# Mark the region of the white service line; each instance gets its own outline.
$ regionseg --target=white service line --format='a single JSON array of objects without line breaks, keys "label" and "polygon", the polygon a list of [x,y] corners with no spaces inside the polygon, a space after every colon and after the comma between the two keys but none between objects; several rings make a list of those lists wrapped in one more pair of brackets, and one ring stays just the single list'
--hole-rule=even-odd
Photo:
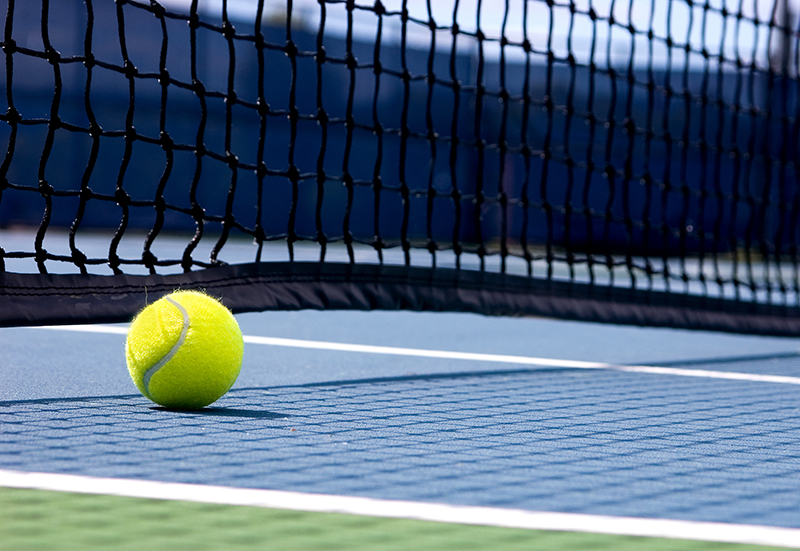
[{"label": "white service line", "polygon": [[513,528],[706,541],[800,548],[800,529],[736,524],[546,512],[472,506],[460,506],[432,503],[257,489],[71,475],[0,470],[0,487],[154,499],[327,513],[336,513],[376,517],[419,520],[445,523]]},{"label": "white service line", "polygon": [[800,378],[794,377],[752,374],[748,373],[685,369],[651,366],[634,366],[618,365],[606,363],[521,356],[445,351],[365,345],[348,344],[329,342],[253,336],[245,336],[245,343],[313,349],[432,358],[477,361],[546,367],[556,367],[578,369],[600,369],[630,372],[692,377],[764,382],[800,385]]},{"label": "white service line", "polygon": [[[257,336],[244,336],[244,342],[250,344],[345,352],[391,355],[500,363],[544,367],[555,367],[575,369],[594,369],[688,377],[770,383],[800,385],[800,377],[755,374],[749,373],[675,368],[654,366],[620,365],[608,363],[508,355],[448,351],[368,345]],[[78,326],[49,326],[44,328],[51,329],[99,333],[126,334],[128,328],[121,326],[93,325]]]},{"label": "white service line", "polygon": [[68,331],[94,333],[114,334],[127,335],[129,326],[93,324],[91,325],[59,325],[35,327],[39,329]]}]

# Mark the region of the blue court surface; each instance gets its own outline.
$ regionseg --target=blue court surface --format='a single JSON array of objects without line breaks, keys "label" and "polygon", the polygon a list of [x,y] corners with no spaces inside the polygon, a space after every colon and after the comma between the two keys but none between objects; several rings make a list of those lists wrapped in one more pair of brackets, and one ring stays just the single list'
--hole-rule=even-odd
[{"label": "blue court surface", "polygon": [[0,382],[0,470],[222,486],[518,510],[800,528],[800,341],[669,330],[643,329],[535,319],[490,318],[463,314],[324,312],[305,311],[237,315],[246,340],[243,372],[233,389],[215,405],[195,413],[166,411],[140,396],[128,377],[124,356],[125,325],[54,328],[10,328],[0,330],[3,364]]}]

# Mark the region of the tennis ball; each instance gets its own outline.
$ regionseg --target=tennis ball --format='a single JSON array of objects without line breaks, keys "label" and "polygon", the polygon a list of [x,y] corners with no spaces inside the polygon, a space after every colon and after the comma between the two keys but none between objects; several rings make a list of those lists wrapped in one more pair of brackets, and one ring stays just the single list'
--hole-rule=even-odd
[{"label": "tennis ball", "polygon": [[171,409],[190,410],[200,409],[216,401],[228,391],[238,377],[243,359],[243,339],[241,331],[231,312],[218,301],[204,293],[193,291],[178,291],[162,298],[142,310],[133,321],[126,340],[126,361],[131,378],[142,394],[154,402]]}]

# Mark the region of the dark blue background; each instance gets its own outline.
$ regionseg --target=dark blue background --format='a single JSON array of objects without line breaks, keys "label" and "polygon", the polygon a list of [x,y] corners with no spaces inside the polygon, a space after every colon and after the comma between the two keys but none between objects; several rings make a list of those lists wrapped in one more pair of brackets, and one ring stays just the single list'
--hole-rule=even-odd
[{"label": "dark blue background", "polygon": [[[374,43],[355,40],[349,50],[357,63],[347,69],[348,41],[329,32],[323,35],[327,61],[317,65],[317,29],[262,26],[264,98],[269,106],[263,131],[257,109],[259,68],[253,21],[232,21],[238,37],[227,42],[217,19],[201,16],[216,27],[197,29],[196,75],[205,88],[206,127],[200,136],[201,100],[192,90],[190,31],[186,15],[162,20],[138,5],[93,1],[94,24],[90,46],[99,64],[89,71],[84,62],[88,8],[79,2],[68,0],[49,4],[48,42],[60,55],[60,100],[54,104],[56,67],[44,58],[40,3],[17,2],[10,33],[18,49],[1,57],[4,73],[13,62],[13,78],[0,80],[4,111],[12,104],[26,123],[17,126],[14,151],[4,157],[1,170],[0,226],[41,224],[46,202],[37,189],[41,179],[55,188],[49,224],[68,227],[78,218],[82,178],[94,194],[86,204],[79,228],[118,228],[124,216],[115,194],[118,187],[131,197],[127,227],[194,232],[192,182],[198,172],[197,143],[205,145],[194,199],[205,211],[206,229],[219,230],[223,220],[252,235],[293,236],[338,240],[349,234],[359,241],[396,243],[403,237],[419,245],[429,238],[445,248],[482,241],[488,245],[505,234],[508,243],[555,244],[577,249],[642,251],[717,250],[760,247],[764,253],[791,249],[797,238],[796,143],[793,127],[797,82],[727,61],[723,65],[694,63],[691,69],[581,67],[534,51],[529,69],[517,57],[503,68],[496,58],[480,58],[476,41],[450,58],[449,44],[440,42],[435,54],[384,39],[377,58]],[[87,131],[69,131],[66,126],[88,129],[91,111],[103,130],[96,162],[87,173],[93,142]],[[162,52],[171,80],[164,104],[158,77]],[[124,52],[138,75],[129,79],[123,74]],[[229,75],[236,95],[227,124]],[[161,192],[169,206],[159,220],[156,197]],[[162,124],[176,148],[159,145]],[[0,123],[0,140],[7,145],[12,126]],[[262,160],[269,174],[260,182],[254,170]],[[526,122],[522,100],[526,85],[531,102]],[[288,38],[299,53],[293,58],[286,55]],[[376,58],[382,67],[376,102]],[[173,152],[171,171],[164,181],[169,149]],[[237,156],[238,167],[226,163],[226,153]],[[376,122],[383,130],[381,148],[375,134]],[[133,126],[132,154],[124,151]],[[327,131],[325,155],[320,156],[324,127]],[[319,124],[320,104],[330,122]],[[237,189],[230,205],[227,196],[233,183]],[[454,84],[461,83],[456,110]],[[675,48],[673,57],[680,62],[685,54]],[[407,121],[402,118],[404,100],[408,102]],[[407,91],[400,73],[410,74]],[[61,127],[46,124],[58,117]],[[296,125],[289,120],[293,103]],[[319,68],[322,90],[318,105]]]}]

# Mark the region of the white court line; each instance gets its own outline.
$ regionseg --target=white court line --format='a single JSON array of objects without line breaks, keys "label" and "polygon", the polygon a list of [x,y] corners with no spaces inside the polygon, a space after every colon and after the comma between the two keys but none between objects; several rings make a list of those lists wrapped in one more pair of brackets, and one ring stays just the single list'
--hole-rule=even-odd
[{"label": "white court line", "polygon": [[307,493],[139,480],[0,470],[0,487],[154,499],[327,513],[336,513],[375,517],[419,520],[445,523],[528,529],[705,541],[800,548],[800,529],[735,524],[564,513],[541,512],[488,507],[468,506]]},{"label": "white court line", "polygon": [[[523,356],[476,353],[407,348],[355,344],[255,336],[244,336],[244,343],[263,345],[322,350],[417,357],[502,363],[542,367],[556,367],[576,369],[594,369],[688,377],[800,385],[800,377],[754,374],[749,373],[648,366],[622,365],[574,360],[564,360]],[[103,325],[75,325],[71,326],[48,326],[43,329],[48,329],[111,334],[127,334],[127,327]]]}]

